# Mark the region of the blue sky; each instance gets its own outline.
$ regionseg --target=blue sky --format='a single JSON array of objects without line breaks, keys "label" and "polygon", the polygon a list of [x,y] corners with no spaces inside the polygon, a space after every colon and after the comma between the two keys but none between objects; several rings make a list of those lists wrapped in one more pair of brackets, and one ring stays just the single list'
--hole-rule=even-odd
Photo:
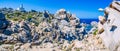
[{"label": "blue sky", "polygon": [[51,13],[54,13],[58,10],[62,8],[66,9],[66,10],[71,12],[72,13],[77,15],[77,17],[82,18],[98,18],[99,15],[103,15],[103,13],[98,11],[98,8],[104,8],[109,5],[112,1],[113,0],[0,0],[0,8],[5,7],[10,7],[15,9],[19,7],[20,4],[23,4],[25,9],[28,10],[34,9],[35,10],[40,11],[47,10]]}]

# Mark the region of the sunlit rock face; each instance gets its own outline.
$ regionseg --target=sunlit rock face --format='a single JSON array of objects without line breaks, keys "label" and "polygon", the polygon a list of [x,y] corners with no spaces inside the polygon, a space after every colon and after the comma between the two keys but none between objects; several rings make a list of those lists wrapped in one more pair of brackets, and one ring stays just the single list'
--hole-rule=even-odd
[{"label": "sunlit rock face", "polygon": [[56,17],[58,17],[62,19],[66,18],[66,10],[65,9],[61,9],[56,12]]},{"label": "sunlit rock face", "polygon": [[87,32],[89,33],[87,34],[95,34],[93,33],[97,30],[98,26],[98,23],[96,21],[92,21],[90,25],[92,26],[91,30]]},{"label": "sunlit rock face", "polygon": [[55,16],[55,18],[62,20],[64,20],[68,22],[71,22],[69,23],[73,26],[75,26],[80,24],[80,19],[75,16],[77,15],[72,14],[68,11],[65,10],[65,9],[62,9],[58,10],[54,16]]},{"label": "sunlit rock face", "polygon": [[[57,11],[54,16],[55,17],[52,21],[52,25],[54,25],[52,27],[56,29],[58,31],[62,32],[63,35],[61,36],[64,36],[65,39],[68,39],[73,38],[74,40],[73,36],[76,36],[77,39],[77,35],[78,36],[83,33],[84,33],[84,29],[85,29],[84,27],[82,32],[81,28],[82,29],[80,26],[80,22],[79,18],[75,17],[77,16],[73,14],[68,11],[65,10],[65,9],[61,9]],[[78,39],[79,39],[79,38],[78,37]]]},{"label": "sunlit rock face", "polygon": [[120,21],[119,23],[120,19],[120,1],[113,1],[110,5],[109,7],[105,8],[105,12],[104,10],[105,14],[104,16],[100,16],[99,19],[98,27],[98,31],[101,35],[101,37],[105,46],[111,51],[118,51],[118,50],[120,46]]}]

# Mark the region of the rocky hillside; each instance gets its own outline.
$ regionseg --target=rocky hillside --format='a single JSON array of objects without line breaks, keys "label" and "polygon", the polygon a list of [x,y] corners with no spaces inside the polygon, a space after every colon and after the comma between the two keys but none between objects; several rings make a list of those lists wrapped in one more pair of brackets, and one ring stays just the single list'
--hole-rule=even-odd
[{"label": "rocky hillside", "polygon": [[104,13],[106,14],[103,16],[99,16],[99,20],[100,20],[98,24],[98,28],[99,34],[102,34],[100,36],[105,46],[111,51],[120,51],[120,33],[119,35],[120,31],[119,32],[120,28],[120,21],[119,23],[120,19],[120,1],[115,1],[111,3],[109,7],[105,8]]},{"label": "rocky hillside", "polygon": [[[77,40],[79,41],[83,39],[85,34],[87,34],[87,32],[85,30],[85,25],[80,25],[80,21],[79,18],[78,18],[74,15],[69,12],[68,13],[65,9],[61,9],[56,12],[56,14],[51,14],[47,11],[46,10],[43,12],[38,12],[34,10],[32,10],[28,12],[23,12],[14,10],[11,8],[4,8],[0,9],[0,38],[0,42],[1,46],[0,50],[2,51],[5,50],[5,51],[9,50],[13,51],[14,50],[22,50],[29,51],[29,49],[27,49],[25,50],[26,46],[37,45],[41,46],[42,48],[48,44],[55,45],[53,44],[57,44],[54,46],[58,46],[56,47],[57,49],[61,50],[67,48],[65,45],[65,48],[62,48],[63,47],[64,43],[70,44],[73,42],[71,41]],[[6,49],[2,46],[5,46],[8,45],[7,47],[9,48]],[[24,49],[22,46],[24,46],[25,45]],[[50,45],[46,46],[49,47],[49,46]],[[63,49],[59,49],[60,48],[61,48]],[[12,44],[14,45],[11,45]],[[60,45],[61,44],[63,45]]]},{"label": "rocky hillside", "polygon": [[[8,11],[4,10],[5,8],[0,12],[2,12],[1,14],[2,16],[0,17],[2,22],[1,21],[1,25],[0,44],[0,51],[33,51],[33,50],[36,51],[94,51],[103,50],[107,50],[103,44],[101,38],[100,39],[99,35],[96,35],[97,31],[97,24],[96,22],[92,22],[91,24],[93,27],[90,32],[87,33],[85,29],[86,25],[84,24],[80,24],[80,20],[74,15],[69,12],[68,13],[65,9],[61,9],[56,12],[57,13],[53,15],[46,11],[39,13],[41,12],[31,12],[31,10],[28,14],[28,12],[19,12],[18,10],[17,13],[13,13],[17,11],[14,11],[7,9],[11,13],[8,13]],[[32,15],[29,18],[29,16],[27,17],[26,15]],[[5,17],[6,14],[6,19]],[[26,18],[21,18],[24,17]],[[23,14],[27,14],[25,15]],[[19,15],[16,15],[17,14]],[[17,16],[19,17],[16,17]]]},{"label": "rocky hillside", "polygon": [[62,9],[58,10],[55,14],[50,14],[49,11],[39,12],[32,10],[28,12],[22,12],[14,10],[11,8],[4,8],[0,9],[0,46],[0,51],[37,51],[120,51],[119,40],[120,42],[120,37],[119,33],[120,33],[119,29],[120,11],[120,1],[113,1],[110,5],[103,10],[101,11],[104,11],[104,15],[103,16],[99,16],[99,22],[97,25],[96,22],[92,22],[91,25],[94,27],[88,32],[87,33],[85,29],[86,25],[84,24],[80,24],[80,19],[79,19],[74,15],[64,9]]}]

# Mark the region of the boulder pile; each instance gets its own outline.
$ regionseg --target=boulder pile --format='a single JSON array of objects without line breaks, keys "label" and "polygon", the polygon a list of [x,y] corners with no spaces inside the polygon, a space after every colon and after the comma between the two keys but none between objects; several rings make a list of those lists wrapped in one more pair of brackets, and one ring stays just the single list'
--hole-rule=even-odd
[{"label": "boulder pile", "polygon": [[[78,19],[75,15],[74,15],[69,12],[68,13],[65,9],[61,9],[59,10],[52,16],[50,15],[48,11],[44,11],[46,12],[42,13],[42,17],[36,17],[35,16],[35,14],[33,18],[30,18],[30,20],[23,20],[25,19],[17,21],[9,20],[9,22],[5,19],[5,15],[1,13],[0,14],[0,31],[1,29],[0,38],[0,44],[2,44],[3,45],[0,50],[5,50],[3,46],[8,46],[6,50],[14,50],[31,48],[31,45],[41,45],[42,47],[42,49],[45,45],[46,46],[48,47],[51,43],[51,47],[48,48],[50,48],[54,46],[56,46],[57,49],[61,48],[57,45],[52,44],[54,43],[61,44],[60,46],[62,46],[67,43],[68,44],[75,40],[79,40],[78,41],[83,39],[85,34],[87,34],[85,28],[85,26],[81,26],[80,23],[79,17]],[[44,19],[40,22],[39,23],[37,27],[35,24],[36,22],[35,21],[40,19],[39,18],[40,18]],[[7,44],[15,44],[13,45],[5,45]],[[13,46],[12,47],[12,48],[9,47]],[[37,18],[38,18],[39,19],[35,19]]]},{"label": "boulder pile", "polygon": [[[99,16],[99,21],[98,23],[94,21],[90,23],[94,27],[88,32],[86,32],[86,25],[84,24],[80,24],[80,19],[75,16],[75,15],[70,13],[70,12],[63,9],[58,10],[55,14],[50,14],[48,10],[47,12],[46,9],[43,13],[39,12],[23,12],[21,13],[16,11],[16,13],[14,13],[19,15],[14,15],[19,17],[14,17],[17,18],[21,17],[22,13],[26,13],[24,15],[28,13],[31,13],[26,16],[29,16],[29,20],[24,20],[28,18],[27,17],[23,19],[19,18],[21,19],[18,21],[9,20],[6,19],[4,14],[0,13],[0,51],[36,51],[120,51],[120,34],[119,36],[120,30],[120,21],[119,23],[120,17],[120,1],[114,1],[110,4],[111,5],[103,10],[101,10],[105,12],[104,16]],[[6,10],[5,14],[8,13]],[[14,12],[15,11],[11,11],[11,13]],[[1,11],[4,12],[4,11],[5,10]],[[10,18],[12,18],[11,17],[7,17]],[[10,14],[10,15],[11,16],[12,14]]]}]

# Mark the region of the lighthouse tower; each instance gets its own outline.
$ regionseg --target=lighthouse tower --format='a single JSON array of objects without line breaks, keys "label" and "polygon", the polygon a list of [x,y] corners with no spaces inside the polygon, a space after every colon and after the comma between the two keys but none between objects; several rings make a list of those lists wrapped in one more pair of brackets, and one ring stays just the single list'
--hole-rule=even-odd
[{"label": "lighthouse tower", "polygon": [[19,11],[20,11],[24,12],[25,10],[23,6],[23,4],[21,4],[19,8],[16,9]]}]

